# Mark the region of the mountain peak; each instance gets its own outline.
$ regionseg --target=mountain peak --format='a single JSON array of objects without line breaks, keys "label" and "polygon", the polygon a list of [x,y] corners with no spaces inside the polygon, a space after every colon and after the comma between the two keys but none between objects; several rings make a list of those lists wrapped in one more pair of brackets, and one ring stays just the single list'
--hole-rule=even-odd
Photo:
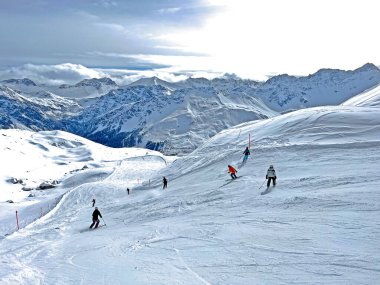
[{"label": "mountain peak", "polygon": [[168,82],[163,80],[155,76],[151,77],[145,78],[141,78],[134,82],[128,85],[142,85],[146,86],[153,85],[161,85],[165,86],[165,85],[170,83]]},{"label": "mountain peak", "polygon": [[367,63],[362,66],[354,70],[355,72],[360,71],[380,71],[380,69],[375,65],[371,63]]},{"label": "mountain peak", "polygon": [[112,79],[105,77],[101,78],[97,78],[85,79],[74,85],[76,87],[86,86],[90,86],[94,87],[98,89],[103,85],[110,86],[117,86],[117,85]]},{"label": "mountain peak", "polygon": [[1,81],[2,83],[11,84],[19,85],[32,86],[37,86],[33,81],[27,78],[22,78],[24,79],[9,79]]}]

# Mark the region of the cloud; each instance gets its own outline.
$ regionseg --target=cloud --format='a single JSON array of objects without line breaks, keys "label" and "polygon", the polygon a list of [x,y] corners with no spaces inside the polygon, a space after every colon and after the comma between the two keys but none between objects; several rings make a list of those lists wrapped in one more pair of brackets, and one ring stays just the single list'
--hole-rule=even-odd
[{"label": "cloud", "polygon": [[94,23],[94,25],[100,27],[112,30],[117,32],[128,33],[128,30],[123,26],[119,24],[115,23]]},{"label": "cloud", "polygon": [[115,1],[107,0],[99,0],[99,1],[94,2],[95,6],[100,6],[106,8],[110,8],[119,6],[117,5],[119,4]]},{"label": "cloud", "polygon": [[27,64],[17,67],[13,67],[6,70],[0,71],[0,79],[19,78],[29,78],[37,83],[57,85],[67,83],[69,84],[76,83],[86,78],[99,78],[104,76],[105,74],[100,71],[93,69],[88,68],[80,64],[64,63],[65,64],[51,65],[43,65]]},{"label": "cloud", "polygon": [[211,79],[223,75],[221,73],[206,71],[181,71],[176,68],[157,69],[143,70],[113,68],[115,69],[105,68],[89,68],[82,65],[69,63],[63,63],[65,64],[51,65],[43,65],[27,64],[0,71],[0,80],[15,78],[28,78],[39,84],[53,85],[68,84],[74,84],[86,78],[97,78],[106,77],[110,78],[120,85],[126,85],[135,81],[141,78],[151,77],[156,76],[163,80],[170,82],[177,82],[192,77],[203,77]]},{"label": "cloud", "polygon": [[163,8],[158,10],[159,13],[164,14],[171,14],[179,12],[182,9],[179,7],[173,7],[171,8]]}]

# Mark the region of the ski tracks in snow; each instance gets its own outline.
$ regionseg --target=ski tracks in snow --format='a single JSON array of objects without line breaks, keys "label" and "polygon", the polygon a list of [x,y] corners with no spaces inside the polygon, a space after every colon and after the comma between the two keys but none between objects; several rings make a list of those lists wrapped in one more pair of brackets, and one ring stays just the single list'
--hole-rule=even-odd
[{"label": "ski tracks in snow", "polygon": [[179,260],[187,271],[189,272],[196,278],[204,284],[209,285],[211,285],[211,283],[210,283],[199,275],[199,274],[192,270],[184,260],[180,253],[180,251],[178,249],[174,248],[174,252],[175,251],[177,256]]}]

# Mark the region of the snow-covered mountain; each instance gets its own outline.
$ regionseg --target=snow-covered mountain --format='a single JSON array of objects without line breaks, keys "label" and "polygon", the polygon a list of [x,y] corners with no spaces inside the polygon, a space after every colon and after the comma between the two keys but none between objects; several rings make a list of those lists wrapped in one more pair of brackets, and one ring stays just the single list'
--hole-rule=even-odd
[{"label": "snow-covered mountain", "polygon": [[30,86],[37,86],[33,81],[27,78],[22,78],[24,79],[11,79],[0,81],[0,83],[4,84],[4,85],[21,86],[19,85]]},{"label": "snow-covered mountain", "polygon": [[77,117],[72,118],[66,123],[71,131],[77,134],[108,145],[117,147],[124,146],[140,146],[163,151],[170,154],[190,152],[207,139],[223,129],[243,122],[275,116],[277,113],[269,109],[260,100],[245,94],[225,94],[212,88],[180,89],[173,91],[160,85],[147,86],[137,85],[112,91],[108,94],[100,98]]},{"label": "snow-covered mountain", "polygon": [[46,86],[45,88],[50,91],[54,93],[63,97],[79,99],[86,98],[90,98],[99,97],[107,93],[111,90],[118,88],[118,85],[114,81],[109,78],[93,78],[91,79],[85,79],[74,85],[66,85],[68,84],[57,86]]},{"label": "snow-covered mountain", "polygon": [[288,111],[303,108],[327,105],[337,105],[358,94],[380,83],[380,69],[372,64],[367,64],[353,71],[347,71],[327,69],[320,70],[314,74],[304,77],[297,77],[286,75],[275,76],[264,83],[257,88],[256,95],[263,99],[266,104],[273,109],[279,111]]},{"label": "snow-covered mountain", "polygon": [[[12,104],[12,108],[2,108],[1,126],[8,128],[21,126],[11,121],[20,122],[26,128],[45,130],[54,127],[78,134],[110,146],[139,146],[163,151],[167,153],[186,153],[191,151],[210,137],[222,130],[240,123],[262,118],[271,117],[297,109],[325,105],[338,105],[355,95],[380,84],[380,70],[372,64],[366,64],[360,68],[350,71],[324,69],[305,77],[298,77],[286,75],[275,76],[265,82],[243,80],[234,76],[226,76],[210,80],[203,78],[190,78],[184,81],[173,83],[166,82],[156,77],[141,79],[134,83],[120,88],[111,79],[105,78],[84,80],[72,86],[51,87],[25,84],[28,80],[10,81],[5,84],[24,87],[13,90],[24,98],[24,102],[31,102],[33,107],[28,109],[23,105]],[[67,98],[61,100],[63,105],[53,113],[43,106],[54,106],[60,99],[54,94],[60,94]],[[43,103],[43,96],[54,96],[55,103],[49,98]],[[37,119],[37,124],[33,123],[33,118]],[[38,122],[44,120],[46,124]],[[28,114],[29,110],[34,114]]]},{"label": "snow-covered mountain", "polygon": [[62,97],[74,99],[92,98],[101,96],[109,92],[110,90],[118,88],[118,86],[112,79],[108,78],[99,78],[85,79],[73,85],[64,84],[58,86],[39,84],[34,83],[32,80],[26,78],[22,79],[10,79],[1,81],[0,84],[4,85],[16,91],[23,92],[25,96],[32,97],[38,92],[44,91],[49,92]]},{"label": "snow-covered mountain", "polygon": [[[165,157],[139,155],[126,157],[119,153],[109,159],[105,154],[97,164],[96,150],[74,136],[69,138],[64,134],[37,134],[22,141],[8,130],[0,136],[0,147],[15,149],[14,153],[20,155],[21,150],[32,157],[31,148],[42,144],[36,167],[70,161],[68,156],[77,163],[92,163],[88,169],[62,178],[58,186],[49,192],[31,190],[37,196],[13,203],[0,203],[0,226],[3,237],[0,241],[0,283],[5,285],[16,284],[203,284],[358,284],[369,285],[376,284],[380,277],[379,219],[380,207],[378,162],[380,158],[380,109],[373,106],[374,97],[369,97],[362,106],[346,105],[310,108],[255,122],[248,122],[225,130],[210,139],[190,154],[165,165]],[[89,232],[93,209],[90,202],[94,198],[102,214],[101,228]],[[265,175],[270,163],[275,166],[278,184],[264,191]],[[241,165],[241,156],[250,134],[252,156],[245,165]],[[238,179],[231,182],[227,172],[228,163],[238,168]],[[22,229],[14,233],[16,226],[14,219],[15,210],[19,211]],[[161,187],[162,175],[169,179],[167,190]],[[50,212],[45,214],[47,204],[44,194],[51,203]],[[38,218],[33,224],[24,217]],[[126,187],[132,188],[131,196],[126,194]],[[12,190],[3,198],[12,199]],[[59,147],[62,141],[69,142]]]},{"label": "snow-covered mountain", "polygon": [[64,129],[64,125],[60,121],[68,116],[72,116],[82,110],[82,107],[76,102],[50,93],[45,91],[36,92],[33,97],[24,96],[20,91],[16,91],[0,84],[0,128],[12,128],[38,130],[43,130]]},{"label": "snow-covered mountain", "polygon": [[170,90],[178,89],[177,84],[168,82],[161,79],[155,76],[154,77],[144,78],[142,78],[136,81],[131,83],[128,85],[126,86],[155,86],[159,85],[164,87]]}]

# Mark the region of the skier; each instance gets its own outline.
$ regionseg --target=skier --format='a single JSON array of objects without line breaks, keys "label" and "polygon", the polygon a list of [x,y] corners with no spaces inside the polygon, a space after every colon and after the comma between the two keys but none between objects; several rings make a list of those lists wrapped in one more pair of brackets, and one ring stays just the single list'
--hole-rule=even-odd
[{"label": "skier", "polygon": [[94,225],[96,226],[93,228],[97,228],[99,226],[99,222],[100,222],[98,217],[100,216],[102,219],[102,216],[99,210],[98,211],[98,207],[95,207],[95,209],[93,213],[92,214],[92,218],[93,222],[90,227],[91,230]]},{"label": "skier", "polygon": [[245,163],[247,161],[248,157],[250,154],[249,148],[247,146],[243,153],[244,154],[243,163]]},{"label": "skier", "polygon": [[267,172],[266,179],[268,179],[267,186],[269,188],[271,180],[273,181],[273,186],[276,186],[276,173],[274,169],[273,165],[270,165],[270,166]]},{"label": "skier", "polygon": [[94,207],[95,203],[95,199],[93,199],[92,202],[92,207]]},{"label": "skier", "polygon": [[167,188],[167,181],[166,177],[163,177],[163,189]]},{"label": "skier", "polygon": [[130,189],[128,187],[127,190],[128,196],[130,193]]},{"label": "skier", "polygon": [[228,165],[228,173],[230,173],[230,174],[232,178],[232,179],[236,179],[238,177],[236,176],[237,170],[235,168],[230,165]]}]

